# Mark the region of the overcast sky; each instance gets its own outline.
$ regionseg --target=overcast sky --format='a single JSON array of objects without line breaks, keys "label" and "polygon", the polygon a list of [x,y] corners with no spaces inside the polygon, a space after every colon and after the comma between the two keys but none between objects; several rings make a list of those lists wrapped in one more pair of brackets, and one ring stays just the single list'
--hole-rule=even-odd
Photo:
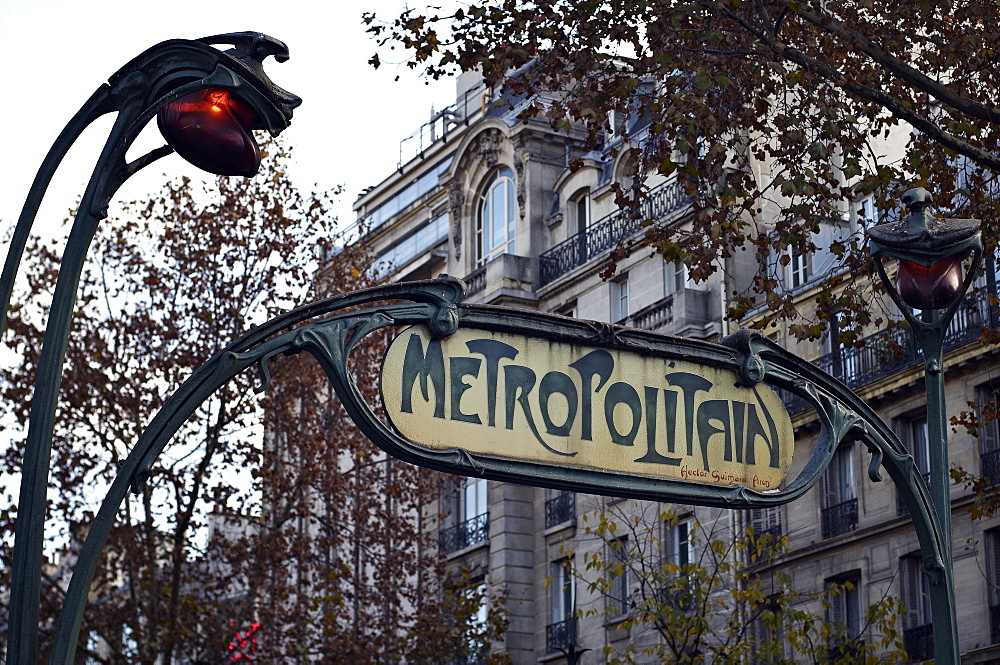
[{"label": "overcast sky", "polygon": [[[365,9],[390,17],[404,5],[403,0],[368,0],[356,3],[339,0],[304,0],[219,2],[212,0],[140,3],[115,0],[0,0],[0,82],[6,98],[0,106],[0,126],[4,127],[0,167],[0,229],[8,229],[16,219],[34,174],[53,140],[90,94],[120,67],[151,45],[171,38],[195,38],[227,32],[259,30],[287,43],[291,58],[283,64],[268,58],[264,65],[274,82],[304,99],[285,135],[295,151],[292,179],[300,189],[346,187],[337,210],[341,218],[353,219],[350,205],[362,188],[378,183],[396,167],[400,141],[429,119],[431,105],[439,109],[454,100],[454,80],[450,79],[428,85],[409,69],[386,63],[376,72],[366,62],[376,49],[360,21]],[[86,133],[62,165],[36,223],[43,230],[62,217],[82,191],[111,124],[109,115]],[[142,199],[167,176],[193,175],[198,171],[173,154],[147,168],[119,191],[118,200]],[[163,143],[153,134],[144,144]]]}]

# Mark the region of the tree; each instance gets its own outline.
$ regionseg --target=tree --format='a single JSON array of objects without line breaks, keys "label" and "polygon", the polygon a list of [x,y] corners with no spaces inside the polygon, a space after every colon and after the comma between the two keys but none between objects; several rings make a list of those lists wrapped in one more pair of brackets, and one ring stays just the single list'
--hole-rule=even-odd
[{"label": "tree", "polygon": [[811,592],[792,589],[790,577],[774,564],[788,549],[788,537],[724,527],[725,517],[717,510],[713,524],[702,524],[651,504],[641,506],[616,503],[584,515],[585,535],[576,552],[567,552],[573,573],[581,582],[588,596],[577,608],[578,621],[598,620],[628,631],[631,636],[625,646],[605,645],[605,655],[610,663],[757,663],[812,663],[908,662],[895,621],[901,615],[899,600],[888,596],[873,604],[857,627],[834,620],[845,596],[854,590],[850,583]]},{"label": "tree", "polygon": [[[1000,75],[994,63],[1000,39],[988,26],[1000,16],[996,3],[984,1],[917,0],[827,2],[778,0],[597,0],[577,1],[485,0],[445,14],[408,9],[389,23],[367,13],[365,20],[380,45],[404,50],[407,64],[435,78],[461,70],[481,70],[489,86],[504,86],[506,98],[535,97],[522,113],[524,120],[543,113],[556,128],[585,127],[592,146],[613,117],[647,115],[649,131],[642,144],[640,173],[675,174],[695,201],[691,224],[666,227],[650,223],[645,237],[666,260],[686,263],[695,279],[705,278],[742,249],[753,249],[758,268],[750,281],[731,296],[730,316],[738,319],[763,299],[771,311],[758,325],[782,317],[797,321],[793,333],[817,338],[839,310],[841,342],[856,339],[864,326],[881,321],[864,292],[872,266],[860,238],[835,242],[830,248],[848,269],[827,282],[816,299],[816,313],[800,308],[776,277],[776,264],[789,261],[789,252],[813,252],[820,223],[842,219],[850,202],[874,194],[884,216],[907,188],[927,186],[947,215],[982,218],[988,247],[995,248],[1000,200],[996,178],[1000,165],[1000,115],[994,95]],[[643,185],[638,180],[630,192],[619,191],[619,203],[637,213]],[[904,150],[886,150],[885,138],[904,142]],[[629,124],[616,121],[615,131],[627,131]]]},{"label": "tree", "polygon": [[[405,518],[434,484],[428,474],[389,461],[348,427],[344,414],[325,397],[314,370],[287,367],[276,384],[282,386],[265,406],[252,396],[257,377],[239,375],[192,416],[154,466],[139,495],[128,499],[108,540],[84,620],[80,649],[96,662],[133,663],[214,662],[273,655],[273,662],[290,662],[302,655],[354,653],[358,663],[424,650],[447,654],[462,647],[453,630],[421,635],[415,613],[426,622],[473,615],[483,598],[455,595],[456,603],[435,603],[434,591],[446,585],[437,552]],[[57,553],[43,585],[42,649],[47,650],[77,548],[121,460],[172,391],[201,364],[243,332],[309,297],[361,287],[369,280],[367,251],[360,243],[334,249],[335,221],[328,209],[331,193],[300,194],[283,173],[289,155],[272,143],[264,171],[252,179],[219,178],[216,191],[199,191],[187,179],[170,183],[147,203],[128,203],[96,239],[82,283],[69,346],[54,442],[47,523],[48,550]],[[25,423],[42,334],[41,315],[59,265],[55,250],[36,241],[28,256],[28,286],[11,313],[5,342],[17,360],[0,374],[5,433],[16,441]],[[1,512],[5,560],[9,560],[16,506],[8,496]],[[4,451],[4,473],[19,474],[23,443]],[[316,258],[328,259],[331,271],[319,281]],[[362,356],[357,371],[370,376],[369,356]],[[272,428],[264,445],[262,412]],[[296,407],[308,417],[285,418]]]}]

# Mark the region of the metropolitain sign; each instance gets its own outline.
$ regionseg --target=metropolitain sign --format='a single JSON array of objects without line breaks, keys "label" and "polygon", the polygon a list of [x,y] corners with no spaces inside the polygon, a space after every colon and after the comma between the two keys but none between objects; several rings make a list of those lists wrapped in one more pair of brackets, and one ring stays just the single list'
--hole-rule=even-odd
[{"label": "metropolitain sign", "polygon": [[721,486],[741,486],[760,492],[777,489],[790,470],[793,450],[793,428],[787,412],[775,391],[765,384],[743,385],[733,370],[680,359],[667,359],[630,350],[597,347],[503,331],[461,328],[447,337],[434,338],[424,326],[413,326],[400,333],[388,349],[382,368],[382,395],[390,421],[403,436],[417,445],[437,450],[460,449],[475,455]]}]

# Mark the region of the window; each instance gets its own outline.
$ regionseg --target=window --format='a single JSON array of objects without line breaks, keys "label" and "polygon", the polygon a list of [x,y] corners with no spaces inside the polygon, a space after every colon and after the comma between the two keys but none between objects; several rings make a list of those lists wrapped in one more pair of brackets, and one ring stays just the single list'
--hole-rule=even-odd
[{"label": "window", "polygon": [[576,250],[577,254],[576,260],[578,266],[591,258],[591,249],[588,243],[588,230],[592,221],[591,216],[589,190],[584,190],[571,200],[570,207],[573,225],[570,232],[577,240]]},{"label": "window", "polygon": [[984,533],[987,558],[986,567],[988,586],[989,608],[991,631],[991,644],[1000,644],[1000,529],[993,529]]},{"label": "window", "polygon": [[616,280],[611,283],[611,320],[615,323],[623,322],[630,315],[629,306],[629,285],[627,275],[625,275]]},{"label": "window", "polygon": [[856,529],[858,521],[858,511],[855,486],[853,446],[849,444],[840,447],[836,452],[823,477],[822,528],[823,538],[830,538]]},{"label": "window", "polygon": [[468,478],[458,496],[457,512],[461,517],[462,521],[472,520],[487,512],[488,508],[488,484],[486,479],[480,478]]},{"label": "window", "polygon": [[445,211],[435,216],[408,236],[386,251],[376,259],[375,264],[379,271],[386,271],[394,268],[398,269],[404,267],[412,260],[447,239],[450,222],[449,213]]},{"label": "window", "polygon": [[580,234],[585,234],[592,221],[590,211],[590,199],[588,190],[584,190],[575,196],[571,202],[571,207],[575,231]]},{"label": "window", "polygon": [[549,528],[575,520],[575,493],[571,491],[553,490],[549,490],[549,497],[546,501],[545,508],[545,527]]},{"label": "window", "polygon": [[858,220],[858,224],[863,228],[869,228],[879,223],[879,215],[878,210],[875,204],[875,195],[870,195],[856,202],[856,213]]},{"label": "window", "polygon": [[861,349],[857,347],[848,347],[841,339],[841,333],[845,330],[846,326],[843,313],[839,311],[834,313],[829,322],[827,333],[822,342],[822,349],[823,355],[829,356],[827,367],[829,373],[841,380],[850,387],[854,387],[862,382],[864,366],[860,361],[861,355]]},{"label": "window", "polygon": [[664,291],[665,295],[670,295],[679,293],[686,289],[693,289],[694,285],[689,276],[687,266],[682,262],[664,262]]},{"label": "window", "polygon": [[674,523],[664,522],[664,554],[666,561],[682,569],[694,560],[691,541],[691,520],[684,519]]},{"label": "window", "polygon": [[546,649],[548,653],[573,651],[576,639],[575,600],[574,579],[572,573],[572,567],[569,558],[550,562],[550,610],[550,622],[546,628]]},{"label": "window", "polygon": [[933,627],[931,622],[930,587],[928,577],[921,572],[921,559],[918,553],[900,558],[900,572],[901,596],[905,609],[905,614],[903,620],[904,636],[904,646],[911,661],[922,661],[933,658]]},{"label": "window", "polygon": [[554,313],[571,318],[577,318],[578,310],[576,300],[564,304],[556,309]]},{"label": "window", "polygon": [[780,506],[770,506],[763,508],[755,508],[749,510],[748,519],[749,526],[753,528],[755,538],[759,538],[764,534],[770,534],[775,538],[779,537],[782,532],[781,511]]},{"label": "window", "polygon": [[779,595],[771,595],[754,608],[754,615],[752,619],[751,631],[756,657],[750,662],[768,662],[781,660],[784,655],[784,643],[782,625],[782,609]]},{"label": "window", "polygon": [[980,419],[984,422],[978,433],[981,461],[981,476],[995,483],[1000,481],[1000,422],[998,410],[998,392],[991,386],[983,386],[978,391],[978,401],[980,405]]},{"label": "window", "polygon": [[416,201],[425,194],[438,186],[440,175],[450,167],[453,157],[449,156],[437,164],[431,169],[425,172],[397,194],[387,200],[376,208],[369,212],[365,219],[367,225],[370,230],[376,229],[389,219],[398,214]]},{"label": "window", "polygon": [[[896,420],[895,425],[896,432],[907,451],[912,455],[917,468],[929,487],[930,479],[930,457],[927,420],[925,416],[911,418],[901,418]],[[898,514],[903,515],[908,513],[905,504],[900,496],[897,509]]]},{"label": "window", "polygon": [[463,654],[451,661],[451,665],[470,664],[484,662],[489,652],[489,647],[485,640],[488,628],[489,612],[489,600],[487,583],[484,579],[465,588],[463,594],[470,604],[475,604],[476,610],[467,620],[462,639],[464,643]]},{"label": "window", "polygon": [[788,285],[793,289],[803,286],[810,279],[811,275],[810,256],[808,252],[802,252],[793,247],[788,249],[790,259],[788,265]]},{"label": "window", "polygon": [[626,538],[621,538],[608,543],[608,549],[607,560],[609,565],[604,571],[608,578],[608,590],[607,594],[608,608],[608,617],[612,619],[621,618],[627,615],[630,609],[629,600],[629,583],[628,542]]},{"label": "window", "polygon": [[463,478],[458,486],[453,485],[451,495],[445,498],[444,505],[448,509],[439,536],[439,548],[442,553],[449,554],[488,540],[489,536],[488,501],[488,485],[486,480],[481,478]]},{"label": "window", "polygon": [[477,258],[480,265],[502,254],[515,252],[515,223],[514,174],[510,168],[503,167],[490,178],[480,199],[476,226]]},{"label": "window", "polygon": [[658,592],[664,606],[683,611],[689,610],[694,602],[688,580],[688,567],[694,560],[694,553],[692,543],[692,522],[688,518],[677,521],[664,523],[663,544],[663,554],[666,567],[662,586]]},{"label": "window", "polygon": [[575,609],[574,603],[575,597],[574,583],[570,559],[563,559],[550,562],[550,569],[551,581],[550,585],[551,597],[551,624],[560,623],[569,619],[573,618]]},{"label": "window", "polygon": [[860,575],[856,573],[826,580],[826,589],[831,595],[826,617],[828,622],[842,625],[846,630],[847,637],[853,639],[860,635],[862,627],[861,616],[860,587]]}]

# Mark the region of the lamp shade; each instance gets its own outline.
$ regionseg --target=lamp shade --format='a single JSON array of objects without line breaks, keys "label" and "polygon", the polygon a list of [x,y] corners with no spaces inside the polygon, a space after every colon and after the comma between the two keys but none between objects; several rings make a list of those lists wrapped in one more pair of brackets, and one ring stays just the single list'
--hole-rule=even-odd
[{"label": "lamp shade", "polygon": [[965,256],[958,254],[946,258],[928,268],[906,260],[899,260],[896,282],[897,291],[901,300],[911,307],[921,310],[931,310],[946,309],[961,295],[963,284],[962,262]]},{"label": "lamp shade", "polygon": [[260,149],[249,127],[253,125],[256,115],[251,107],[226,89],[204,89],[176,99],[158,112],[157,123],[161,133],[170,146],[183,158],[197,167],[214,174],[252,176],[256,174],[261,161]]}]

